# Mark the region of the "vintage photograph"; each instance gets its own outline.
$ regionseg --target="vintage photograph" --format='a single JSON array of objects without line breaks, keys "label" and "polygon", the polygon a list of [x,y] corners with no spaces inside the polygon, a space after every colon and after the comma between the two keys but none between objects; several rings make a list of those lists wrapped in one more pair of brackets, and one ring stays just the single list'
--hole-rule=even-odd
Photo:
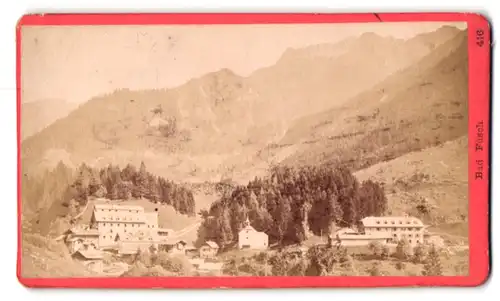
[{"label": "vintage photograph", "polygon": [[468,49],[466,23],[409,22],[381,23],[118,26],[23,26],[21,30],[21,98],[20,119],[21,193],[21,276],[25,278],[219,276],[465,276],[469,274],[468,191]]}]

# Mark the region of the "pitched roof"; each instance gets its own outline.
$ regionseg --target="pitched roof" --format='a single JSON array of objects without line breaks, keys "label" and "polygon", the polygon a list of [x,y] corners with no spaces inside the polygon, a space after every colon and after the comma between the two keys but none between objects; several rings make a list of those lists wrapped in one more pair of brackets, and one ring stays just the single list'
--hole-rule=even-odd
[{"label": "pitched roof", "polygon": [[103,257],[102,253],[99,251],[92,249],[90,250],[79,250],[74,253],[75,254],[79,254],[85,258],[88,259],[102,259]]},{"label": "pitched roof", "polygon": [[371,217],[366,217],[361,220],[364,227],[423,227],[424,225],[420,219],[413,217],[406,217],[402,216],[398,217],[377,217],[369,216]]},{"label": "pitched roof", "polygon": [[107,204],[99,203],[94,205],[94,210],[97,209],[101,210],[101,209],[105,210],[109,210],[126,211],[131,211],[129,210],[135,211],[144,212],[144,208],[141,206],[127,205]]},{"label": "pitched roof", "polygon": [[70,229],[66,232],[69,234],[71,234],[75,236],[99,236],[99,233],[97,229],[92,229],[81,227],[75,227]]},{"label": "pitched roof", "polygon": [[220,247],[217,245],[218,244],[212,241],[206,241],[205,244],[214,249],[218,249]]}]

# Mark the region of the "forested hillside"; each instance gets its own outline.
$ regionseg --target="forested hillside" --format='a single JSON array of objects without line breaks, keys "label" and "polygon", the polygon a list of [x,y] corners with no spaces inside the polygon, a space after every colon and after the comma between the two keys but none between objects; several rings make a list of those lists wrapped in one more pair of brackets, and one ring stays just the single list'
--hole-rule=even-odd
[{"label": "forested hillside", "polygon": [[[33,216],[40,232],[46,232],[50,230],[50,225],[56,218],[76,215],[80,209],[84,207],[88,201],[89,197],[103,198],[114,200],[147,199],[151,202],[170,205],[179,213],[191,216],[195,214],[195,204],[193,194],[190,189],[166,179],[162,177],[158,177],[147,171],[146,166],[142,162],[139,169],[130,163],[122,169],[115,165],[110,165],[106,168],[95,169],[83,164],[76,171],[61,163],[53,170],[46,172],[42,175],[33,177],[25,176],[22,182],[23,188],[23,203],[30,206],[22,209],[27,217]],[[36,215],[29,214],[36,212]]]},{"label": "forested hillside", "polygon": [[204,219],[199,231],[199,239],[202,241],[206,239],[214,240],[222,246],[229,246],[237,240],[237,236],[247,218],[256,230],[265,232],[269,235],[270,243],[278,243],[282,245],[301,242],[306,239],[309,232],[318,235],[333,230],[332,225],[345,226],[356,225],[364,216],[381,215],[387,208],[387,200],[381,185],[370,180],[360,183],[348,169],[340,167],[334,169],[323,166],[318,167],[305,167],[297,169],[286,167],[273,167],[268,177],[254,179],[245,186],[238,186],[231,190],[227,190],[220,199],[213,203],[209,211],[202,212]]}]

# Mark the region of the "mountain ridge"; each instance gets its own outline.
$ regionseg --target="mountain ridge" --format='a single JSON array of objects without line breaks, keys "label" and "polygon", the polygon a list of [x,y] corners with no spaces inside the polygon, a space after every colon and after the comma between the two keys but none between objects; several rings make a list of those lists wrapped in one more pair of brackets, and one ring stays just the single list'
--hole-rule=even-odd
[{"label": "mountain ridge", "polygon": [[[328,58],[296,60],[296,72],[289,73],[295,67],[280,60],[273,66],[261,69],[246,77],[239,76],[230,70],[224,68],[192,80],[174,89],[135,91],[124,89],[93,98],[63,119],[51,125],[35,136],[22,143],[22,158],[26,172],[32,172],[38,165],[46,166],[59,161],[62,154],[75,164],[84,161],[97,164],[149,161],[147,165],[156,167],[155,174],[174,174],[177,179],[190,178],[197,181],[215,180],[234,171],[244,174],[245,164],[259,164],[265,169],[268,162],[252,163],[253,155],[269,145],[281,140],[295,119],[305,116],[316,110],[322,111],[341,104],[357,91],[368,89],[390,73],[405,66],[386,66],[375,56],[371,65],[374,72],[368,73],[360,66],[348,76],[331,66],[353,67],[345,64],[347,52],[336,59]],[[388,38],[395,43],[423,44],[417,40],[442,40],[443,30],[427,35],[421,35],[406,41]],[[351,81],[355,74],[359,75],[358,85],[353,85],[350,92],[344,92],[344,82]],[[154,118],[171,121],[159,124],[156,128],[149,125]],[[395,45],[389,46],[397,53],[403,53],[407,50]],[[332,87],[332,77],[327,74],[333,74],[340,80]],[[367,40],[378,40],[383,39],[376,35]],[[451,39],[450,33],[446,29],[445,36]],[[415,59],[409,56],[408,65]],[[385,55],[381,49],[377,55]]]}]

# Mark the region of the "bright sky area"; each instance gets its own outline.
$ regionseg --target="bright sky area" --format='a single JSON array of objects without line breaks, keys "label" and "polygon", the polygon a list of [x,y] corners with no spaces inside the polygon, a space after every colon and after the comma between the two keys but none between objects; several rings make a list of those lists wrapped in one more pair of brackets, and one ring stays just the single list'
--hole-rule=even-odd
[{"label": "bright sky area", "polygon": [[23,27],[21,39],[22,60],[21,64],[22,84],[22,102],[28,102],[49,99],[58,99],[74,102],[84,102],[97,95],[110,92],[119,88],[140,89],[152,89],[178,86],[195,77],[224,68],[230,69],[242,76],[247,76],[257,69],[274,64],[287,48],[298,48],[316,44],[335,43],[348,37],[360,35],[365,32],[373,32],[380,35],[406,39],[423,32],[432,31],[444,25],[451,25],[463,29],[466,24],[422,23],[413,23],[307,24],[292,25],[203,25],[151,26],[49,26]]}]

